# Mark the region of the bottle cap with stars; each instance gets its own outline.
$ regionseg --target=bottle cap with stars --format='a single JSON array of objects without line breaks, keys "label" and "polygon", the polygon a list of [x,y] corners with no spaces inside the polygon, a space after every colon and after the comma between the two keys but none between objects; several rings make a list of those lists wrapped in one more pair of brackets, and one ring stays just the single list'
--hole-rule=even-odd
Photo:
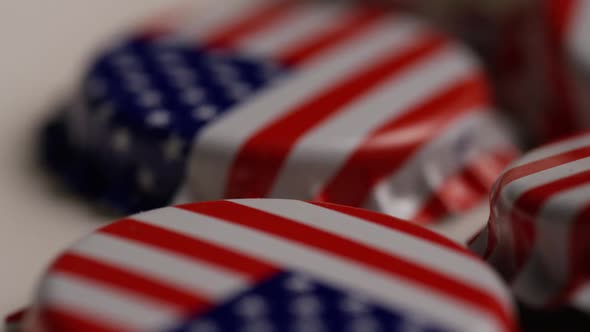
[{"label": "bottle cap with stars", "polygon": [[71,247],[53,262],[41,280],[34,304],[23,313],[10,318],[13,331],[73,332],[172,331],[202,332],[257,331],[329,332],[418,331],[517,332],[511,299],[500,279],[487,265],[466,249],[424,228],[375,212],[332,204],[270,199],[246,199],[187,204],[150,211],[120,220],[102,228]]},{"label": "bottle cap with stars", "polygon": [[[334,1],[277,1],[235,2],[183,20],[163,21],[108,48],[95,60],[84,80],[82,93],[61,124],[55,125],[46,142],[48,154],[72,183],[116,208],[133,212],[166,205],[183,184],[186,195],[178,201],[201,201],[228,198],[283,198],[321,201],[367,208],[435,227],[446,217],[461,215],[484,201],[494,179],[517,153],[509,134],[495,118],[487,80],[478,59],[460,43],[409,15],[371,5]],[[475,229],[469,236],[480,230],[482,225],[468,221],[464,225]]]}]

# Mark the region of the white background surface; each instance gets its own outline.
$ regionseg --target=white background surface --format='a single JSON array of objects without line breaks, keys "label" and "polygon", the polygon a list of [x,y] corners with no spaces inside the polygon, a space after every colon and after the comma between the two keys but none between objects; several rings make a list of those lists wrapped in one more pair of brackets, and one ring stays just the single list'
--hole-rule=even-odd
[{"label": "white background surface", "polygon": [[[74,197],[59,191],[51,180],[39,167],[35,159],[35,135],[39,126],[50,113],[51,108],[72,86],[96,47],[110,36],[139,20],[164,8],[174,6],[186,1],[178,0],[35,0],[0,0],[0,313],[1,317],[30,303],[34,288],[44,269],[61,251],[78,239],[114,217],[102,215]],[[471,227],[452,230],[462,239],[473,227],[473,222],[480,224],[485,221],[487,207],[483,207],[464,219]],[[191,0],[205,5],[216,0]]]},{"label": "white background surface", "polygon": [[38,169],[34,159],[34,138],[35,130],[49,113],[49,107],[59,99],[75,81],[89,56],[99,43],[109,36],[135,21],[169,6],[181,3],[176,0],[0,0],[0,316],[4,317],[7,313],[29,303],[36,283],[45,266],[64,248],[108,219],[72,197],[58,193],[47,177]]}]

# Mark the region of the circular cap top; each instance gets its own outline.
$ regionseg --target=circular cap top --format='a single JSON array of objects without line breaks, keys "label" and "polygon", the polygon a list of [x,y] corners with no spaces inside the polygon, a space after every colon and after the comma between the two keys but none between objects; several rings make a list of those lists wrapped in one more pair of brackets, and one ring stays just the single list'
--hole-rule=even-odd
[{"label": "circular cap top", "polygon": [[465,211],[482,201],[496,177],[516,152],[505,131],[490,117],[491,103],[486,78],[475,56],[463,46],[413,18],[371,6],[344,4],[340,2],[275,1],[263,0],[254,4],[227,6],[169,25],[162,23],[105,50],[88,72],[82,107],[72,110],[69,123],[72,140],[100,160],[81,164],[100,165],[105,181],[99,181],[120,205],[132,206],[131,210],[151,208],[168,201],[183,179],[186,158],[190,159],[187,183],[188,201],[264,197],[314,200],[368,208],[410,220],[429,221]]},{"label": "circular cap top", "polygon": [[259,199],[199,203],[165,208],[135,215],[106,226],[73,246],[53,263],[41,282],[36,302],[25,319],[25,328],[38,328],[46,332],[95,331],[380,331],[516,331],[509,295],[497,276],[481,261],[465,249],[427,230],[385,215],[343,206],[287,200],[263,200]]},{"label": "circular cap top", "polygon": [[[494,264],[512,282],[517,295],[528,304],[538,307],[551,306],[570,302],[581,303],[579,299],[573,301],[571,294],[585,283],[589,275],[590,246],[588,241],[590,234],[590,133],[585,133],[534,150],[510,166],[499,179],[492,194],[492,214],[487,228],[475,241],[472,246]],[[588,301],[583,309],[590,310]]]}]

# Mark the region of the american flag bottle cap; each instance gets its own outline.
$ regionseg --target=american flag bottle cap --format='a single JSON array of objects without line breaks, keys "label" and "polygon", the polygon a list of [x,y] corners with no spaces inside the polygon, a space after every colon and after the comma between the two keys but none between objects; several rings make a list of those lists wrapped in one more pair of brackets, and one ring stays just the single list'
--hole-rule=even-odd
[{"label": "american flag bottle cap", "polygon": [[590,185],[590,133],[584,133],[534,150],[510,166],[499,179],[492,193],[491,216],[487,227],[471,244],[472,248],[496,267],[510,283],[517,298],[530,308],[541,309],[553,309],[569,306],[590,313],[590,244]]},{"label": "american flag bottle cap", "polygon": [[[523,112],[527,126],[536,142],[546,143],[557,138],[562,137],[590,127],[590,119],[587,112],[590,107],[590,96],[587,92],[590,88],[590,36],[588,35],[590,18],[590,2],[582,0],[548,0],[535,2],[536,10],[536,29],[530,29],[526,35],[527,41],[522,43],[528,52],[528,58],[522,62],[530,64],[528,68],[536,82],[533,93],[538,94],[542,88],[544,97],[534,104],[527,100],[523,99],[523,105],[535,105],[527,112]],[[543,53],[543,57],[538,57],[539,53]]]},{"label": "american flag bottle cap", "polygon": [[[82,168],[90,166],[100,175],[89,177],[111,204],[129,211],[164,206],[183,183],[186,201],[267,197],[323,201],[368,208],[418,222],[427,222],[465,211],[482,201],[493,181],[517,151],[502,126],[494,118],[486,77],[478,61],[465,47],[412,17],[372,6],[346,4],[342,2],[273,1],[265,0],[220,8],[185,20],[162,21],[106,50],[94,63],[84,81],[80,104],[69,112],[65,126],[73,150],[80,151]],[[63,143],[55,149],[63,154]]]},{"label": "american flag bottle cap", "polygon": [[517,331],[510,295],[500,279],[486,264],[466,249],[439,235],[413,224],[367,210],[330,204],[270,199],[246,199],[189,204],[164,208],[135,215],[106,226],[72,246],[51,265],[40,283],[35,302],[26,313],[19,327],[14,318],[15,331],[69,332],[121,331],[306,331],[469,331]]}]

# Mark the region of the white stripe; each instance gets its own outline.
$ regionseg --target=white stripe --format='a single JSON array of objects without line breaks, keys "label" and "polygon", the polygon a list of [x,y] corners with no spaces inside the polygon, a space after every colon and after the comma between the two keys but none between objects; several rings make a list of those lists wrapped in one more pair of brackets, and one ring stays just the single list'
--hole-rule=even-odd
[{"label": "white stripe", "polygon": [[[434,140],[425,144],[398,169],[378,184],[364,205],[370,209],[383,212],[407,220],[412,220],[431,196],[440,189],[447,179],[457,174],[468,164],[483,154],[514,147],[504,130],[496,124],[488,109],[479,109],[470,114],[465,114],[451,124]],[[402,140],[392,136],[391,140]]]},{"label": "white stripe", "polygon": [[567,38],[570,51],[572,52],[576,60],[588,70],[590,69],[590,1],[586,0],[579,0],[575,2],[573,17]]},{"label": "white stripe", "polygon": [[128,294],[120,290],[116,290],[62,273],[51,273],[43,282],[39,301],[41,306],[65,311],[98,323],[105,321],[107,326],[120,326],[129,327],[129,330],[146,331],[163,330],[170,327],[180,319],[180,313],[173,308],[133,294]]},{"label": "white stripe", "polygon": [[514,283],[514,288],[521,299],[535,305],[543,305],[564,288],[569,279],[570,259],[569,250],[571,246],[572,229],[571,228],[576,216],[586,205],[590,196],[590,185],[584,185],[558,194],[550,198],[543,206],[535,220],[537,233],[532,255]]},{"label": "white stripe", "polygon": [[295,49],[303,42],[309,41],[314,37],[321,35],[324,31],[328,31],[338,24],[352,16],[354,12],[350,7],[341,4],[327,3],[318,4],[314,2],[301,5],[295,8],[280,20],[260,31],[246,36],[238,41],[237,47],[241,50],[253,54],[273,57],[282,54],[287,50],[291,49]]},{"label": "white stripe", "polygon": [[133,217],[135,219],[213,242],[225,247],[270,261],[276,264],[299,270],[348,290],[359,291],[366,294],[376,301],[403,311],[427,316],[459,331],[472,331],[475,325],[483,331],[502,331],[494,317],[467,304],[420,287],[405,280],[391,275],[386,275],[377,270],[369,270],[365,267],[321,251],[307,247],[285,239],[280,239],[256,230],[202,215],[174,208],[166,208]]},{"label": "white stripe", "polygon": [[585,135],[557,143],[548,145],[548,146],[536,149],[529,152],[511,166],[510,169],[514,168],[534,162],[556,155],[575,150],[581,148],[586,147],[590,147],[590,135]]},{"label": "white stripe", "polygon": [[370,132],[385,122],[404,115],[411,107],[419,104],[441,91],[473,74],[476,70],[475,62],[460,52],[453,45],[432,54],[427,58],[407,68],[399,75],[395,75],[372,90],[321,125],[307,134],[296,146],[288,158],[275,183],[270,197],[308,199],[314,197],[346,161],[356,150]]},{"label": "white stripe", "polygon": [[219,299],[235,293],[247,286],[247,281],[232,272],[196,259],[182,256],[178,254],[147,246],[135,241],[121,239],[107,235],[98,233],[88,238],[72,249],[70,252],[75,253],[117,266],[123,269],[158,279],[175,287],[183,288],[195,294],[204,295],[212,299]]},{"label": "white stripe", "polygon": [[555,167],[520,178],[508,184],[501,189],[500,196],[502,200],[502,204],[506,207],[503,211],[510,212],[512,207],[521,196],[530,190],[559,180],[585,171],[590,169],[590,157],[588,158],[581,159]]},{"label": "white stripe", "polygon": [[444,247],[386,227],[348,215],[303,202],[272,199],[263,200],[257,199],[233,200],[233,202],[284,217],[298,222],[354,241],[386,252],[407,261],[421,265],[427,269],[439,272],[465,284],[489,293],[493,294],[502,300],[506,306],[511,306],[510,297],[506,289],[495,274],[484,263],[469,256],[458,254]]},{"label": "white stripe", "polygon": [[590,282],[587,282],[587,283],[580,287],[574,294],[572,301],[572,303],[574,307],[587,313],[590,313]]},{"label": "white stripe", "polygon": [[206,200],[221,198],[224,192],[226,179],[234,158],[244,142],[266,124],[284,115],[286,111],[313,97],[320,91],[340,82],[353,73],[366,68],[386,55],[391,56],[391,51],[396,48],[401,52],[425,35],[413,20],[399,19],[390,22],[385,22],[337,47],[311,62],[287,79],[266,92],[252,98],[215,123],[207,127],[195,139],[192,156],[189,166],[189,174],[190,188],[195,191],[195,199]]}]

